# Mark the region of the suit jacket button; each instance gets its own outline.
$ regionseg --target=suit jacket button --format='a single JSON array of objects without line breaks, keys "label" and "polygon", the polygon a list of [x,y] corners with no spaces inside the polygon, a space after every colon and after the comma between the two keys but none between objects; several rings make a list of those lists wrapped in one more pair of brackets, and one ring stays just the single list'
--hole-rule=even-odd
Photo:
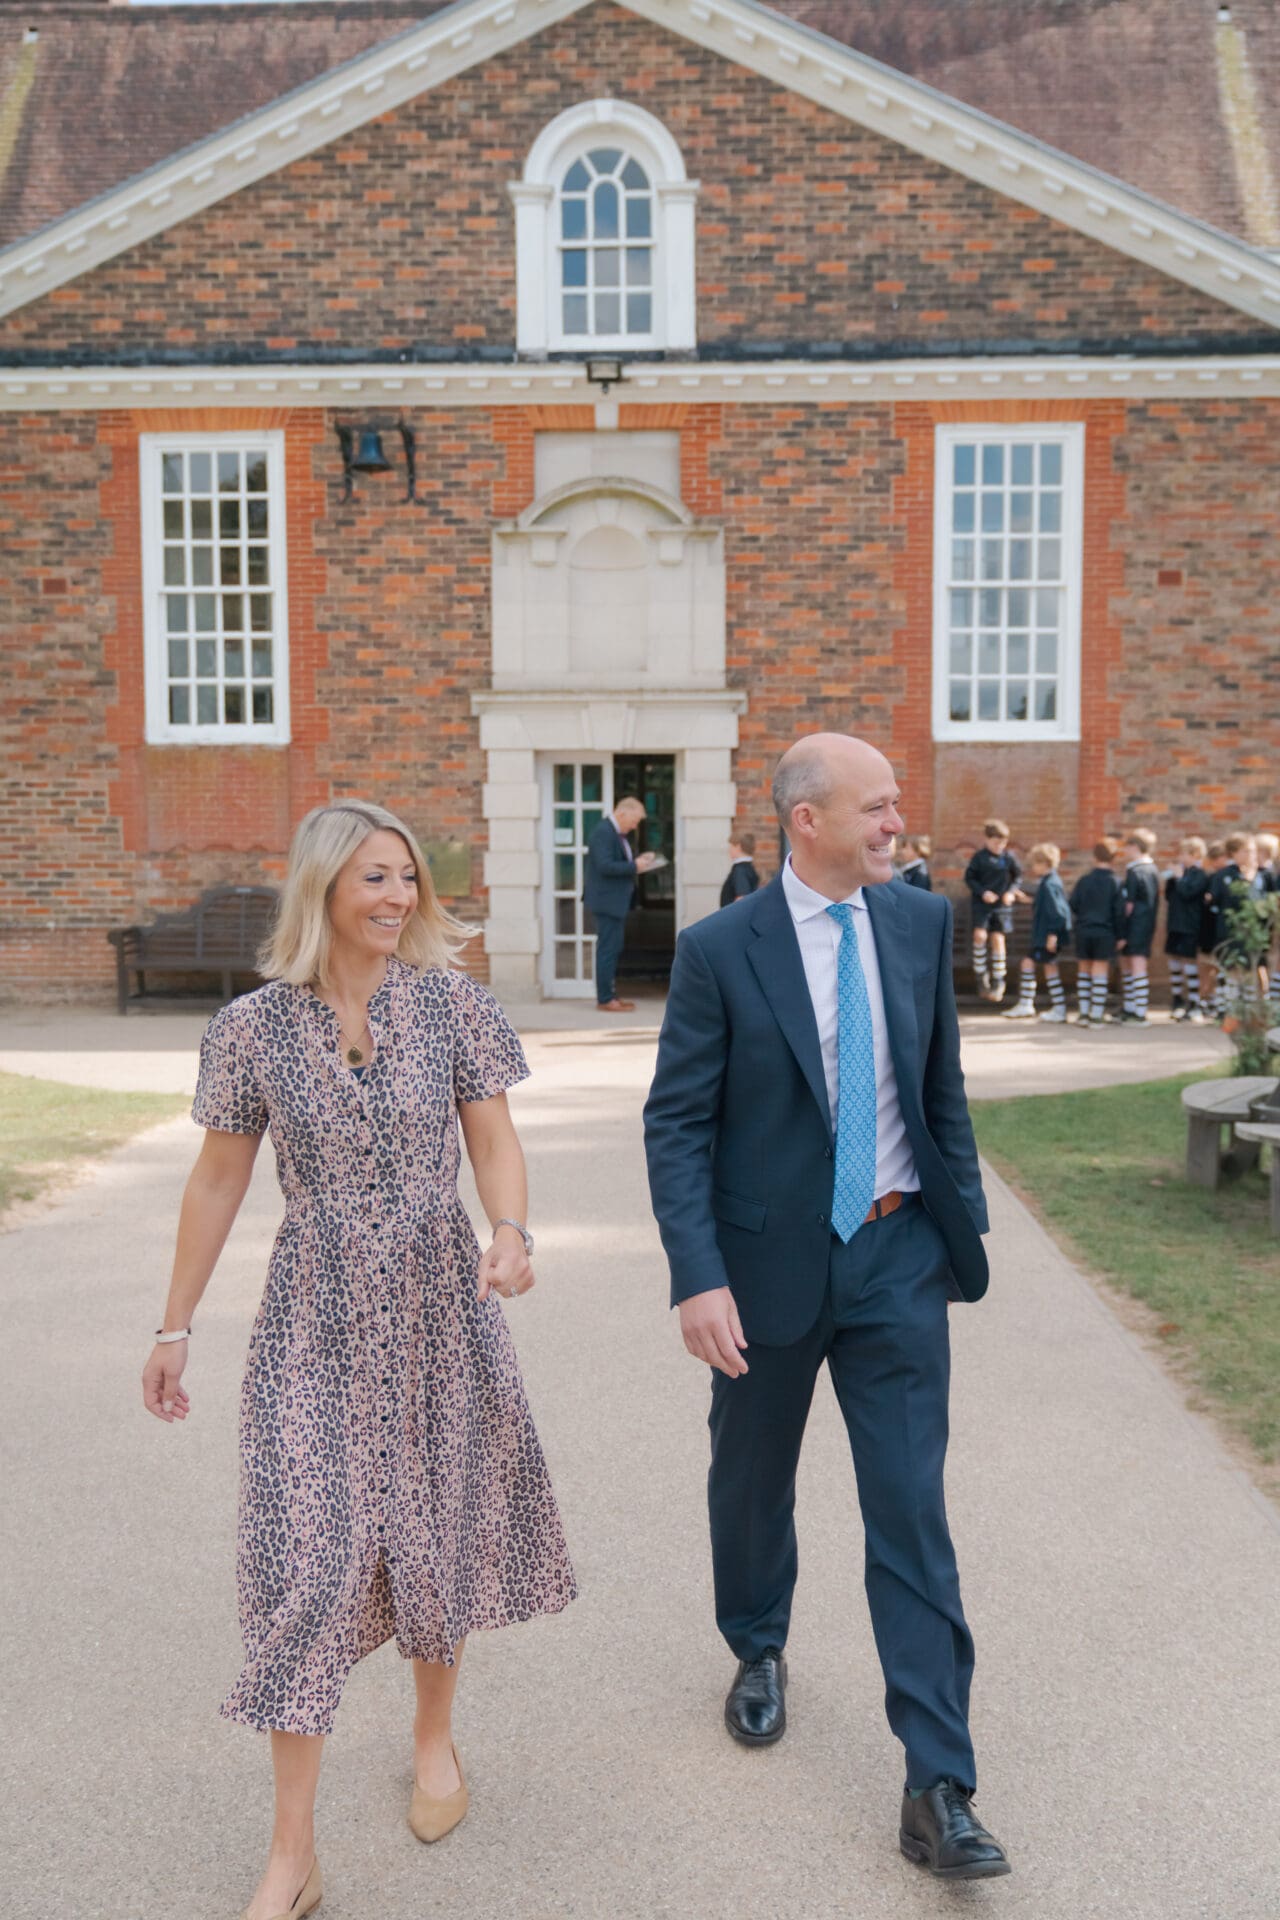
[{"label": "suit jacket button", "polygon": [[830,1160],[833,1156],[833,1151],[831,1147],[827,1147],[824,1151],[824,1157]]},{"label": "suit jacket button", "polygon": [[827,1216],[820,1213],[817,1217],[817,1224],[824,1227],[827,1223]]}]

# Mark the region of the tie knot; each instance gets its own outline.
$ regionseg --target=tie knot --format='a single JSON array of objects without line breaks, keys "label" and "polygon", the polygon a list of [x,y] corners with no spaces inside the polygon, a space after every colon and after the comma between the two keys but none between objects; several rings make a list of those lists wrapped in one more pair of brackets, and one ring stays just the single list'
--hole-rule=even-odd
[{"label": "tie knot", "polygon": [[840,924],[842,932],[847,932],[851,928],[854,909],[850,903],[846,902],[829,904],[824,911]]}]

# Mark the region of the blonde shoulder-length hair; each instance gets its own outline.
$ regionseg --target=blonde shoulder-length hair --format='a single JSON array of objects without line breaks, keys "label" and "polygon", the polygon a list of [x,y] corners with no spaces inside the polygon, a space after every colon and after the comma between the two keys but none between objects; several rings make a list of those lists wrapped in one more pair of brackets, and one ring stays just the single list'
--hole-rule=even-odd
[{"label": "blonde shoulder-length hair", "polygon": [[333,933],[327,906],[342,868],[370,834],[382,829],[403,839],[416,872],[418,900],[400,935],[396,956],[414,967],[449,967],[475,932],[440,906],[424,855],[412,831],[399,817],[378,805],[360,800],[346,800],[309,811],[294,833],[278,917],[259,957],[259,971],[267,978],[302,985],[313,981],[327,987]]}]

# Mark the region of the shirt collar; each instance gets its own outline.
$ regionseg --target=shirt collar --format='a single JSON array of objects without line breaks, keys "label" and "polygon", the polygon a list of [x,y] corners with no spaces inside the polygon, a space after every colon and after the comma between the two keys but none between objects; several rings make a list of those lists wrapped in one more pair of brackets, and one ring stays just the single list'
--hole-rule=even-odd
[{"label": "shirt collar", "polygon": [[[782,871],[782,885],[793,919],[798,922],[810,920],[825,912],[834,903],[826,896],[817,892],[804,883],[795,872],[789,853]],[[865,911],[864,889],[860,887],[846,897],[844,903]]]}]

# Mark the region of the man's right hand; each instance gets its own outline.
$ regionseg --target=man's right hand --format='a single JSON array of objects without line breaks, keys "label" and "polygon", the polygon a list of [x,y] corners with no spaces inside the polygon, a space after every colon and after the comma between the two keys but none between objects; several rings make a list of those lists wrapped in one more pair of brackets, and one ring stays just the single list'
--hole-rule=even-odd
[{"label": "man's right hand", "polygon": [[748,1367],[741,1355],[747,1344],[731,1290],[727,1286],[694,1295],[680,1303],[681,1329],[687,1351],[695,1358],[733,1378],[748,1373]]}]

